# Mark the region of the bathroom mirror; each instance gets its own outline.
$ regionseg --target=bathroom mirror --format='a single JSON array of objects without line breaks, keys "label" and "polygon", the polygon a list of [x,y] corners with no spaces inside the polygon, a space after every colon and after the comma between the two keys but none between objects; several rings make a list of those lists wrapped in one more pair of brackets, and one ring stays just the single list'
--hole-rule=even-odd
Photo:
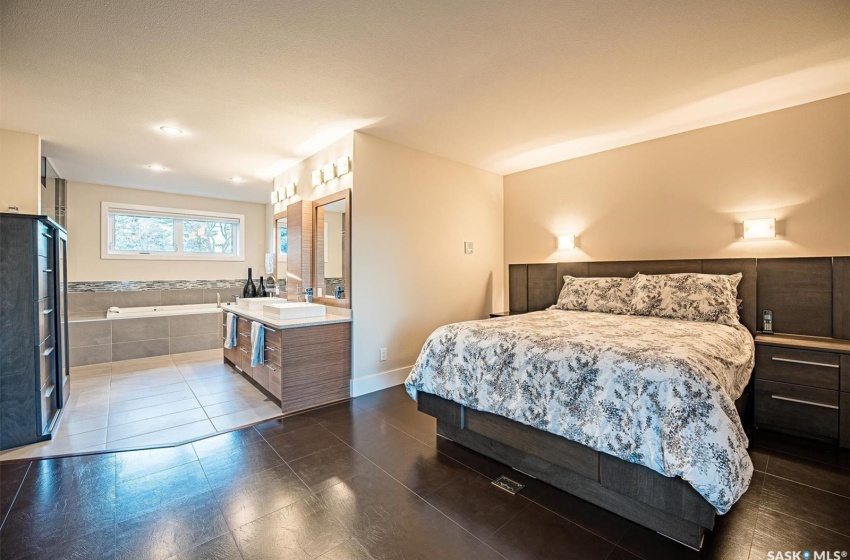
[{"label": "bathroom mirror", "polygon": [[285,211],[275,214],[275,275],[279,282],[279,286],[281,293],[286,291],[287,264],[288,244],[288,237],[287,216]]},{"label": "bathroom mirror", "polygon": [[314,252],[314,301],[338,307],[350,307],[350,190],[345,190],[313,201],[313,216],[315,247]]}]

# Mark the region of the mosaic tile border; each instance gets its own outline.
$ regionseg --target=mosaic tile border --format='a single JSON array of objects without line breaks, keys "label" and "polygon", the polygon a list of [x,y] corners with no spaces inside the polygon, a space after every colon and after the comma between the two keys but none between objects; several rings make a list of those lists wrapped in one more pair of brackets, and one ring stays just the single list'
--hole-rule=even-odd
[{"label": "mosaic tile border", "polygon": [[68,293],[91,292],[133,291],[160,290],[199,289],[234,288],[240,288],[244,286],[246,279],[236,279],[232,280],[181,280],[159,281],[104,281],[68,282]]}]

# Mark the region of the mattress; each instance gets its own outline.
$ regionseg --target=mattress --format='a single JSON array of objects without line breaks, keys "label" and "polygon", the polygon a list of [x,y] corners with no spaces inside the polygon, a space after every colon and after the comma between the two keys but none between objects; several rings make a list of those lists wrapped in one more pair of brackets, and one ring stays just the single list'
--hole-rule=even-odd
[{"label": "mattress", "polygon": [[446,325],[431,333],[406,382],[407,391],[414,399],[418,390],[433,394],[474,409],[495,414],[544,430],[663,474],[684,479],[723,515],[749,487],[753,469],[747,450],[748,442],[734,403],[746,387],[754,364],[754,342],[745,327],[647,317],[558,310],[548,310],[520,315]]}]

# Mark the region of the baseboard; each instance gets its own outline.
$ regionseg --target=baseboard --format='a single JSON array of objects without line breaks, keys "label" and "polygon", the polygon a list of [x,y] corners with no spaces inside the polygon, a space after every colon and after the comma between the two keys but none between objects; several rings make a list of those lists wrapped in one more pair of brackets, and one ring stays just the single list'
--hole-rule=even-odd
[{"label": "baseboard", "polygon": [[355,397],[380,390],[395,386],[403,383],[410,372],[412,366],[405,367],[363,377],[352,379],[351,384],[351,395]]}]

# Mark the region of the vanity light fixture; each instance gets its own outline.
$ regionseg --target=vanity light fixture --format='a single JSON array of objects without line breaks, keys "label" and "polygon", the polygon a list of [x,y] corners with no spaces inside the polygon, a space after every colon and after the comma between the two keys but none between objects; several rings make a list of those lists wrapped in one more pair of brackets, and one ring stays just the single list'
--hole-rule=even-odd
[{"label": "vanity light fixture", "polygon": [[575,249],[575,235],[561,235],[557,237],[557,247],[559,251],[564,250],[570,250]]},{"label": "vanity light fixture", "polygon": [[329,163],[323,167],[322,173],[324,182],[328,182],[332,180],[337,177],[336,168],[334,163]]},{"label": "vanity light fixture", "polygon": [[183,130],[174,126],[167,125],[159,126],[159,130],[166,134],[175,136],[183,134]]},{"label": "vanity light fixture", "polygon": [[349,156],[343,156],[337,160],[336,164],[336,168],[337,176],[341,176],[346,174],[350,172],[351,168],[351,162]]},{"label": "vanity light fixture", "polygon": [[775,218],[766,218],[764,219],[758,219],[744,220],[743,225],[744,239],[759,239],[776,238],[776,222]]},{"label": "vanity light fixture", "polygon": [[167,168],[159,164],[153,163],[146,166],[150,169],[157,172],[161,171],[165,171],[168,169]]},{"label": "vanity light fixture", "polygon": [[270,194],[270,201],[272,205],[276,204],[280,202],[281,202],[281,192],[277,190],[273,190]]},{"label": "vanity light fixture", "polygon": [[311,183],[314,188],[320,186],[323,182],[323,174],[322,169],[317,169],[312,171],[311,178]]},{"label": "vanity light fixture", "polygon": [[[286,185],[285,190],[285,197],[288,198],[295,196],[297,189],[297,185],[296,181]],[[281,194],[284,195],[283,191]]]}]

